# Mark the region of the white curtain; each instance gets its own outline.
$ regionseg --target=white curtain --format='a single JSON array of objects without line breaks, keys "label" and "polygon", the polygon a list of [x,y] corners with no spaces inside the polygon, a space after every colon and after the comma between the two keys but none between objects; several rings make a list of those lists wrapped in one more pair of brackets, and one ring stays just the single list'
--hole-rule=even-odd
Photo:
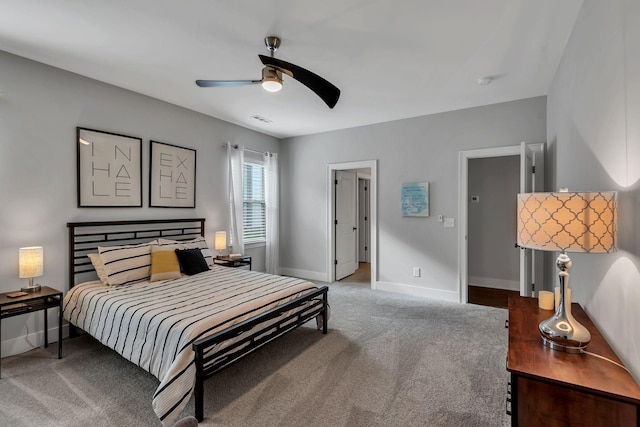
[{"label": "white curtain", "polygon": [[272,274],[279,274],[279,217],[278,212],[279,200],[278,163],[277,154],[271,153],[265,153],[264,165],[266,181],[265,184],[266,247],[266,272]]},{"label": "white curtain", "polygon": [[242,187],[243,175],[244,147],[228,143],[227,148],[229,177],[230,193],[230,208],[231,230],[231,240],[234,253],[244,254],[243,217],[243,185]]}]

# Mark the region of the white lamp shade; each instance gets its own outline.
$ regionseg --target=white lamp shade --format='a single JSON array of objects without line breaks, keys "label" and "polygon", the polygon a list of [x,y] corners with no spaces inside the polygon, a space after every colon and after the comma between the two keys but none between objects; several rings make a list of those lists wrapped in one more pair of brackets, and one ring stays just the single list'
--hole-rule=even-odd
[{"label": "white lamp shade", "polygon": [[616,248],[616,225],[617,219],[616,192],[558,192],[554,193],[526,193],[518,194],[517,215],[517,240],[519,246],[539,250],[570,252],[603,253],[615,252]]},{"label": "white lamp shade", "polygon": [[215,234],[214,244],[214,248],[217,250],[225,250],[227,247],[227,233],[224,231],[217,231]]},{"label": "white lamp shade", "polygon": [[31,278],[43,276],[43,247],[25,247],[19,249],[19,278]]}]

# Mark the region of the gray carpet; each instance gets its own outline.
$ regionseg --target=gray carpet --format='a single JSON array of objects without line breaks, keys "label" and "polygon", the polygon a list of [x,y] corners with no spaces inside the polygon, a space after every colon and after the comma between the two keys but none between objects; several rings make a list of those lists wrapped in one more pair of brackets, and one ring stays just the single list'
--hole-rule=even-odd
[{"label": "gray carpet", "polygon": [[[476,426],[498,427],[510,425],[505,413],[507,332],[504,328],[507,310],[471,305],[463,305],[372,291],[362,285],[350,283],[330,284],[329,298],[332,310],[329,335],[324,336],[310,324],[292,332],[210,379],[205,386],[205,419],[200,426]],[[151,408],[151,398],[158,384],[156,379],[87,336],[64,341],[64,359],[56,359],[56,345],[2,360],[2,379],[0,383],[0,426],[160,426]],[[192,400],[183,414],[194,413]]]}]

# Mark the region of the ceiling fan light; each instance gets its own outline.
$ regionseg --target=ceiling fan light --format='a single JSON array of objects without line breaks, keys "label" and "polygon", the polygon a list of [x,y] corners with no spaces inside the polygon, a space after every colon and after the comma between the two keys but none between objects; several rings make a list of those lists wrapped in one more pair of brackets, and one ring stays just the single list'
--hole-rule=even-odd
[{"label": "ceiling fan light", "polygon": [[273,92],[279,92],[282,88],[282,74],[277,70],[272,69],[268,67],[264,67],[262,74],[262,86],[266,91]]},{"label": "ceiling fan light", "polygon": [[267,80],[262,82],[262,86],[266,91],[271,92],[277,92],[281,90],[282,88],[282,83],[278,81],[274,80]]}]

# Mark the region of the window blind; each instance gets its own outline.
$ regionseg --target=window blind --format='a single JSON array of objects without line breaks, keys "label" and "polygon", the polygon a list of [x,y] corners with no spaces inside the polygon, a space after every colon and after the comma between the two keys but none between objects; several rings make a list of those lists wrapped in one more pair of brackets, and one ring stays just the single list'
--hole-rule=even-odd
[{"label": "window blind", "polygon": [[248,243],[266,240],[266,225],[265,192],[264,184],[265,184],[264,169],[263,165],[245,161],[243,164],[243,216],[244,242]]}]

